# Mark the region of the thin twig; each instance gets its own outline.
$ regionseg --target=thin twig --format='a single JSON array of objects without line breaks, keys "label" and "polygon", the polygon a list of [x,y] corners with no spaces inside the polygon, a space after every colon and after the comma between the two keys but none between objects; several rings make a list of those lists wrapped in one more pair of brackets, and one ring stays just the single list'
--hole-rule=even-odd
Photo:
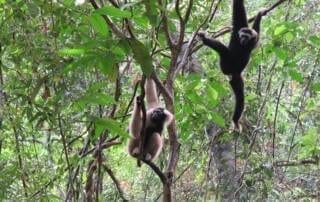
[{"label": "thin twig", "polygon": [[112,180],[114,184],[115,184],[119,194],[123,201],[125,202],[130,201],[126,199],[124,195],[124,193],[121,187],[119,182],[115,176],[113,172],[107,165],[103,165],[104,168]]},{"label": "thin twig", "polygon": [[[266,8],[265,15],[281,4],[286,1],[289,1],[287,0],[280,0],[278,1],[272,5],[272,6],[267,9]],[[249,19],[248,20],[249,23],[253,22],[255,19],[257,15],[255,16],[254,16]]]},{"label": "thin twig", "polygon": [[318,66],[317,67],[318,62],[318,58],[317,61],[316,61],[312,71],[311,76],[308,80],[308,81],[307,85],[306,85],[300,100],[300,106],[295,125],[292,137],[290,143],[290,147],[288,157],[287,159],[289,162],[293,148],[294,147],[293,144],[295,138],[298,125],[301,113],[302,113],[304,102],[305,104],[306,99],[306,95],[316,74],[316,70]]},{"label": "thin twig", "polygon": [[318,165],[319,163],[319,157],[312,159],[305,159],[297,161],[278,161],[273,164],[276,167],[280,167],[297,166],[301,166],[311,164]]},{"label": "thin twig", "polygon": [[275,147],[276,131],[276,127],[278,112],[279,105],[282,92],[284,86],[284,82],[283,80],[279,91],[279,93],[277,99],[275,114],[274,119],[273,126],[272,143],[272,153],[273,163],[275,159]]}]

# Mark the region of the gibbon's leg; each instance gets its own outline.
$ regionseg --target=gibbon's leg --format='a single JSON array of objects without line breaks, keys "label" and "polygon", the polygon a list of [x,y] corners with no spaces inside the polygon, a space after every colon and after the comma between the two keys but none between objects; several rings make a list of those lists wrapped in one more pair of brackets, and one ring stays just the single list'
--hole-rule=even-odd
[{"label": "gibbon's leg", "polygon": [[129,154],[134,157],[137,157],[138,156],[140,152],[139,147],[140,143],[140,139],[139,137],[137,138],[131,138],[129,141],[127,146]]},{"label": "gibbon's leg", "polygon": [[140,96],[137,96],[134,103],[134,107],[129,127],[129,132],[132,137],[136,138],[140,136],[140,134],[142,127],[142,120],[141,107],[141,103],[142,101]]},{"label": "gibbon's leg", "polygon": [[146,78],[145,85],[145,91],[147,106],[148,109],[153,108],[159,107],[159,103],[158,98],[156,87],[154,81],[150,78]]},{"label": "gibbon's leg", "polygon": [[206,45],[213,49],[218,53],[220,57],[226,57],[228,53],[228,49],[224,44],[217,40],[213,39],[207,37],[205,32],[198,32],[198,35],[205,45]]},{"label": "gibbon's leg", "polygon": [[229,82],[232,88],[235,95],[235,99],[236,99],[234,111],[232,119],[234,126],[240,130],[241,133],[241,126],[239,122],[239,118],[240,119],[244,109],[244,83],[241,74],[236,74],[231,76],[231,80]]},{"label": "gibbon's leg", "polygon": [[163,144],[163,140],[160,134],[156,132],[149,134],[149,135],[146,139],[144,150],[144,156],[145,160],[149,160],[149,161],[154,159],[158,157],[162,150]]}]

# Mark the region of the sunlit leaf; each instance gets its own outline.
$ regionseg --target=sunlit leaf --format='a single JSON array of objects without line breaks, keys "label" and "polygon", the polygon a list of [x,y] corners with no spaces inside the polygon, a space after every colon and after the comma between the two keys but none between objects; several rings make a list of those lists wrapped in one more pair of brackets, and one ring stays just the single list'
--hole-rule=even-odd
[{"label": "sunlit leaf", "polygon": [[103,37],[108,37],[109,33],[109,28],[106,22],[102,16],[98,14],[95,14],[91,15],[88,19],[90,23],[97,32]]},{"label": "sunlit leaf", "polygon": [[320,37],[319,37],[315,35],[311,36],[310,36],[307,42],[314,47],[319,48],[320,48]]},{"label": "sunlit leaf", "polygon": [[274,29],[274,34],[275,36],[283,34],[287,29],[287,27],[283,24],[279,25],[281,26],[276,27],[275,31]]},{"label": "sunlit leaf", "polygon": [[206,93],[208,97],[209,101],[209,107],[213,107],[218,104],[218,92],[209,85],[207,85],[206,89]]},{"label": "sunlit leaf", "polygon": [[219,115],[215,113],[212,114],[212,119],[213,119],[215,123],[222,127],[224,127],[226,124],[224,118]]},{"label": "sunlit leaf", "polygon": [[111,6],[105,6],[103,7],[98,9],[94,11],[94,13],[103,15],[107,15],[112,17],[125,18],[130,18],[131,16],[131,12],[122,10],[118,8]]},{"label": "sunlit leaf", "polygon": [[94,117],[94,119],[93,119],[95,123],[96,124],[105,130],[105,129],[112,133],[116,135],[126,136],[127,134],[127,132],[122,128],[122,124],[121,123],[116,121],[112,119],[104,118]]},{"label": "sunlit leaf", "polygon": [[285,34],[285,37],[287,41],[288,42],[293,41],[291,40],[295,37],[294,36],[292,32],[289,32]]},{"label": "sunlit leaf", "polygon": [[72,56],[73,55],[80,55],[85,53],[85,49],[70,49],[66,48],[68,49],[63,49],[58,51],[59,54],[63,56],[66,55]]},{"label": "sunlit leaf", "polygon": [[303,82],[303,78],[301,74],[302,73],[300,73],[295,70],[290,70],[289,73],[290,77],[294,80],[298,81],[299,82]]},{"label": "sunlit leaf", "polygon": [[144,28],[148,28],[149,23],[148,18],[144,17],[146,16],[143,16],[139,17],[134,17],[134,22],[138,25]]},{"label": "sunlit leaf", "polygon": [[114,104],[115,102],[113,98],[113,97],[110,96],[102,93],[94,93],[92,94],[86,95],[79,98],[77,101],[82,104],[90,104],[105,105]]}]

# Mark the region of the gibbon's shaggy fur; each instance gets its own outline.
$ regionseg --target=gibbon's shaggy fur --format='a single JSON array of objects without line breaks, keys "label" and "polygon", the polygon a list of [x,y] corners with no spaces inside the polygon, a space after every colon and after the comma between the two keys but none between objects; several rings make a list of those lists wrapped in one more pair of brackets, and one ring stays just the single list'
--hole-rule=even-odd
[{"label": "gibbon's shaggy fur", "polygon": [[213,49],[219,54],[220,58],[220,66],[223,74],[228,75],[230,84],[235,96],[236,101],[233,116],[232,118],[233,124],[236,127],[241,131],[241,126],[239,122],[244,109],[244,84],[241,73],[249,62],[250,56],[252,51],[256,46],[258,42],[259,38],[260,26],[260,22],[263,15],[265,15],[266,11],[265,9],[260,10],[254,21],[252,29],[248,27],[246,12],[244,5],[244,0],[233,0],[233,6],[232,25],[233,25],[231,37],[228,47],[223,44],[219,41],[207,37],[205,32],[199,32],[198,35],[205,45],[209,46]]},{"label": "gibbon's shaggy fur", "polygon": [[[163,144],[163,140],[161,136],[164,127],[168,126],[172,122],[174,115],[167,110],[159,106],[159,103],[155,84],[153,80],[147,77],[145,84],[145,92],[147,105],[146,116],[146,122],[145,126],[146,128],[145,137],[145,141],[143,147],[143,158],[146,160],[152,160],[158,157],[162,150]],[[142,113],[141,106],[142,100],[140,96],[137,96],[134,105],[134,109],[131,117],[131,121],[129,127],[129,132],[132,138],[128,141],[128,150],[130,155],[134,157],[139,156],[140,149],[139,147],[141,139],[140,137],[140,133],[142,129]]]}]

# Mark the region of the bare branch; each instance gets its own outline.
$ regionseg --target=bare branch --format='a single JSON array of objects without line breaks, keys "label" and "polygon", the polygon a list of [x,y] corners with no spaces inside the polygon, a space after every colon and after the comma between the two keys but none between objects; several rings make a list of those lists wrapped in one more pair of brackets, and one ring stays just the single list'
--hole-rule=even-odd
[{"label": "bare branch", "polygon": [[161,168],[156,167],[158,166],[153,163],[153,162],[145,160],[146,159],[140,159],[149,166],[150,166],[150,167],[159,177],[162,183],[165,184],[167,183],[167,178],[165,174],[159,169]]},{"label": "bare branch", "polygon": [[310,159],[305,159],[298,161],[278,161],[273,164],[276,167],[280,167],[297,166],[302,166],[310,164],[317,165],[319,164],[319,156],[318,158]]},{"label": "bare branch", "polygon": [[[265,15],[281,4],[286,1],[289,1],[287,0],[280,0],[278,1],[272,5],[272,6],[267,9],[266,8]],[[255,15],[254,17],[252,17],[249,19],[248,20],[249,23],[254,21],[256,17]]]},{"label": "bare branch", "polygon": [[117,189],[120,196],[124,202],[125,202],[129,201],[125,198],[124,193],[121,187],[119,182],[115,176],[113,172],[108,166],[104,165],[103,166],[104,168],[112,180],[114,184],[115,184]]}]

